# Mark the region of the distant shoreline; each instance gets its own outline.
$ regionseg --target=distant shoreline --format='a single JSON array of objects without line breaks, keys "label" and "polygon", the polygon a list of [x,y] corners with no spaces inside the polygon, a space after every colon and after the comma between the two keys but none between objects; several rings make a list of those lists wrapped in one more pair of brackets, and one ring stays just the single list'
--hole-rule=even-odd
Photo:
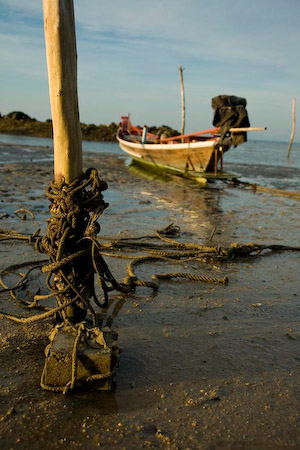
[{"label": "distant shoreline", "polygon": [[[52,120],[49,119],[44,122],[34,119],[22,112],[13,112],[4,116],[0,116],[0,132],[3,133],[15,135],[21,135],[34,137],[53,138],[52,125]],[[116,141],[116,134],[118,127],[117,123],[112,123],[109,125],[103,125],[87,124],[81,123],[82,137],[84,140],[95,141]]]},{"label": "distant shoreline", "polygon": [[[52,120],[49,119],[44,122],[35,119],[22,112],[16,111],[3,116],[0,113],[0,133],[2,133],[35,137],[49,138],[53,138],[52,125]],[[99,125],[81,123],[82,139],[88,141],[116,142],[116,133],[119,125],[113,122],[108,125],[101,124]],[[160,130],[169,136],[179,135],[178,131],[171,128],[163,124],[160,128],[155,126],[149,127],[149,131],[155,134]]]}]

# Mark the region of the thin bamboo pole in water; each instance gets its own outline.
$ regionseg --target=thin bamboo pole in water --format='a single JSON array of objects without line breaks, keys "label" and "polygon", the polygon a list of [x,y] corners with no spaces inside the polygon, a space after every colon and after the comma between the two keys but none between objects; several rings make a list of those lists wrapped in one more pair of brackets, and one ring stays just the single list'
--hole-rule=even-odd
[{"label": "thin bamboo pole in water", "polygon": [[287,156],[288,159],[290,156],[291,149],[294,137],[296,125],[295,111],[296,109],[296,100],[297,99],[293,98],[292,109],[292,130],[291,134],[290,139]]}]

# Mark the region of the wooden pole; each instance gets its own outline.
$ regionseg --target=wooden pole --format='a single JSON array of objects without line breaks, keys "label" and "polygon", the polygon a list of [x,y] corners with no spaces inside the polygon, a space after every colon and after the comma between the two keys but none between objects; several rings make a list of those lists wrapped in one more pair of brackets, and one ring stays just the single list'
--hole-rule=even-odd
[{"label": "wooden pole", "polygon": [[231,128],[228,130],[232,133],[246,132],[257,131],[265,131],[268,129],[265,127],[241,127],[239,128]]},{"label": "wooden pole", "polygon": [[54,149],[54,177],[55,183],[59,184],[63,180],[68,184],[83,174],[82,160],[82,141],[79,117],[77,90],[77,59],[74,12],[73,0],[43,0],[45,37],[48,71],[50,101],[52,114]]},{"label": "wooden pole", "polygon": [[181,135],[184,135],[185,125],[185,97],[183,79],[183,69],[181,65],[179,65],[180,79],[181,93],[181,97],[182,115],[182,122],[181,131]]},{"label": "wooden pole", "polygon": [[[175,136],[169,138],[165,138],[161,139],[161,142],[165,142],[182,139],[195,136],[196,137],[201,135],[210,134],[214,136],[220,132],[220,128],[211,128],[213,129],[208,129],[191,133],[185,135],[181,135]],[[265,127],[244,127],[242,128],[230,128],[229,131],[233,133],[245,132],[252,131],[264,131],[268,129]]]},{"label": "wooden pole", "polygon": [[294,137],[296,125],[295,111],[296,109],[296,100],[297,99],[293,98],[292,109],[292,130],[291,134],[290,139],[287,156],[288,159],[290,156],[291,149]]}]

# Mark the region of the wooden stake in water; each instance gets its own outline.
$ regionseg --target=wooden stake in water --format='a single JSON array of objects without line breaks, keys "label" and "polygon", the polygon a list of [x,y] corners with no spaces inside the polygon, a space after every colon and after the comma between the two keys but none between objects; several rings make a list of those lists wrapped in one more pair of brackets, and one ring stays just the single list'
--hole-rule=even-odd
[{"label": "wooden stake in water", "polygon": [[180,64],[179,68],[180,76],[181,95],[182,116],[182,122],[181,131],[181,135],[184,135],[185,125],[185,97],[183,79],[183,70],[184,70]]},{"label": "wooden stake in water", "polygon": [[297,99],[293,98],[292,109],[292,131],[291,133],[289,145],[288,149],[287,158],[291,157],[290,156],[291,149],[295,132],[296,124],[295,112],[296,108],[296,100]]},{"label": "wooden stake in water", "polygon": [[77,59],[74,12],[73,0],[43,0],[45,37],[48,71],[50,98],[53,127],[54,151],[54,178],[56,183],[60,183],[63,179],[67,183],[71,182],[82,175],[83,170],[82,159],[82,141],[79,117],[77,90]]}]

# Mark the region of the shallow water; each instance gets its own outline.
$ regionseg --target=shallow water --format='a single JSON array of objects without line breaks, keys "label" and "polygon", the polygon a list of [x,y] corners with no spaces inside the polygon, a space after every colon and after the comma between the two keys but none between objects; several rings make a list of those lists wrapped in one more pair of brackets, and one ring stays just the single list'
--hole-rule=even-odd
[{"label": "shallow water", "polygon": [[[276,166],[300,168],[300,143],[293,144],[289,160],[287,158],[287,153],[288,143],[282,142],[251,140],[238,147],[227,152],[224,158],[225,162],[243,164],[257,164],[271,166]],[[23,147],[44,147],[53,148],[53,139],[13,135],[0,133],[0,146],[7,145],[20,145]],[[117,143],[113,142],[106,142],[82,141],[83,150],[88,152],[105,153],[124,154]]]}]

